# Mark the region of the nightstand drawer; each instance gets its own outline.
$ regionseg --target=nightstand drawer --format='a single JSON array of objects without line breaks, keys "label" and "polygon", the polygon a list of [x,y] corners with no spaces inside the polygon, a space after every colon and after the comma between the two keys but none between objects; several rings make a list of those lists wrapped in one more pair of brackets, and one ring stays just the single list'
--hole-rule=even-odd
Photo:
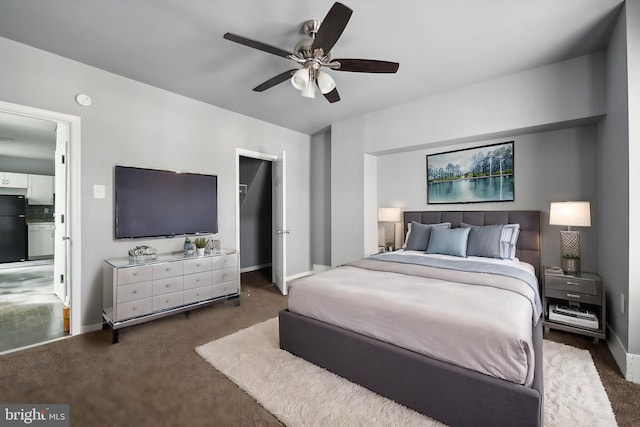
[{"label": "nightstand drawer", "polygon": [[601,295],[601,289],[600,282],[592,280],[587,280],[577,277],[558,276],[546,275],[545,278],[545,288],[548,290],[557,290],[572,293],[577,293],[593,295]]},{"label": "nightstand drawer", "polygon": [[567,291],[552,289],[547,288],[544,296],[549,297],[561,299],[565,299],[570,301],[586,303],[590,304],[601,305],[602,301],[600,296],[586,294],[573,291]]}]

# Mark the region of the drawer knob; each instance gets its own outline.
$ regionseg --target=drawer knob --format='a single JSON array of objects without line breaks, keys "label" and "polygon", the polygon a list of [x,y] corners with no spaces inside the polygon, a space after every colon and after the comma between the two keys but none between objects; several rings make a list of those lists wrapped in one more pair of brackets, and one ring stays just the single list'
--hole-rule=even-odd
[{"label": "drawer knob", "polygon": [[136,294],[139,292],[137,290],[133,290],[132,293],[132,294]]},{"label": "drawer knob", "polygon": [[566,284],[569,285],[574,285],[576,286],[580,284],[576,282],[567,281]]},{"label": "drawer knob", "polygon": [[571,294],[567,293],[567,297],[580,298],[580,295],[576,294]]},{"label": "drawer knob", "polygon": [[171,269],[172,268],[168,267],[166,269],[167,272],[171,271]]},{"label": "drawer knob", "polygon": [[137,276],[139,274],[137,272],[133,272],[132,274],[133,276]]},{"label": "drawer knob", "polygon": [[133,306],[132,310],[134,311],[137,310],[137,306]]},{"label": "drawer knob", "polygon": [[168,283],[164,285],[166,286],[164,287],[169,288],[170,286],[170,284]]}]

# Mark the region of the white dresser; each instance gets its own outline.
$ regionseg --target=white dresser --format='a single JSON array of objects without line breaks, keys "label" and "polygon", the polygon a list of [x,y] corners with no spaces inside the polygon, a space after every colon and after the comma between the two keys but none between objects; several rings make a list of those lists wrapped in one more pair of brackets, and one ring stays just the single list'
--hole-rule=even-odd
[{"label": "white dresser", "polygon": [[222,250],[221,253],[199,256],[178,253],[161,255],[152,260],[127,257],[105,260],[103,267],[103,316],[107,325],[113,329],[113,343],[118,343],[118,330],[124,327],[141,323],[180,312],[186,312],[204,305],[225,299],[235,299],[238,305],[240,293],[239,261],[237,251]]}]

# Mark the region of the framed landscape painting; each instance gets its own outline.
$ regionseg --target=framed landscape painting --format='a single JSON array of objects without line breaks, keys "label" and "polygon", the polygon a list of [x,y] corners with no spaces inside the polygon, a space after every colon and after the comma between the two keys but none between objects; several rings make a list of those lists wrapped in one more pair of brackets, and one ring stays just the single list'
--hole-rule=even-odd
[{"label": "framed landscape painting", "polygon": [[427,204],[499,202],[514,201],[514,141],[506,142],[479,147],[428,155],[426,156],[427,168]]}]

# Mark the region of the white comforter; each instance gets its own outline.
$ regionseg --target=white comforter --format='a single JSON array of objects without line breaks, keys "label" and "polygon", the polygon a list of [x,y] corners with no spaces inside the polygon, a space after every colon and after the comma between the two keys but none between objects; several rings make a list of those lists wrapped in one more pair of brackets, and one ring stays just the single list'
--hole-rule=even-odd
[{"label": "white comforter", "polygon": [[[530,299],[518,292],[503,289],[506,281],[512,280],[514,287],[523,287],[520,280],[485,273],[447,272],[438,271],[437,278],[416,276],[394,272],[378,271],[347,265],[297,280],[290,285],[288,310],[347,329],[447,362],[519,384],[530,385],[533,379],[534,361],[532,338],[532,323],[533,309]],[[462,283],[477,278],[481,285]],[[500,281],[502,288],[490,286],[492,281]],[[526,269],[533,269],[530,265],[516,262]],[[417,267],[428,272],[432,267]],[[397,264],[378,261],[368,261],[383,264]]]}]

